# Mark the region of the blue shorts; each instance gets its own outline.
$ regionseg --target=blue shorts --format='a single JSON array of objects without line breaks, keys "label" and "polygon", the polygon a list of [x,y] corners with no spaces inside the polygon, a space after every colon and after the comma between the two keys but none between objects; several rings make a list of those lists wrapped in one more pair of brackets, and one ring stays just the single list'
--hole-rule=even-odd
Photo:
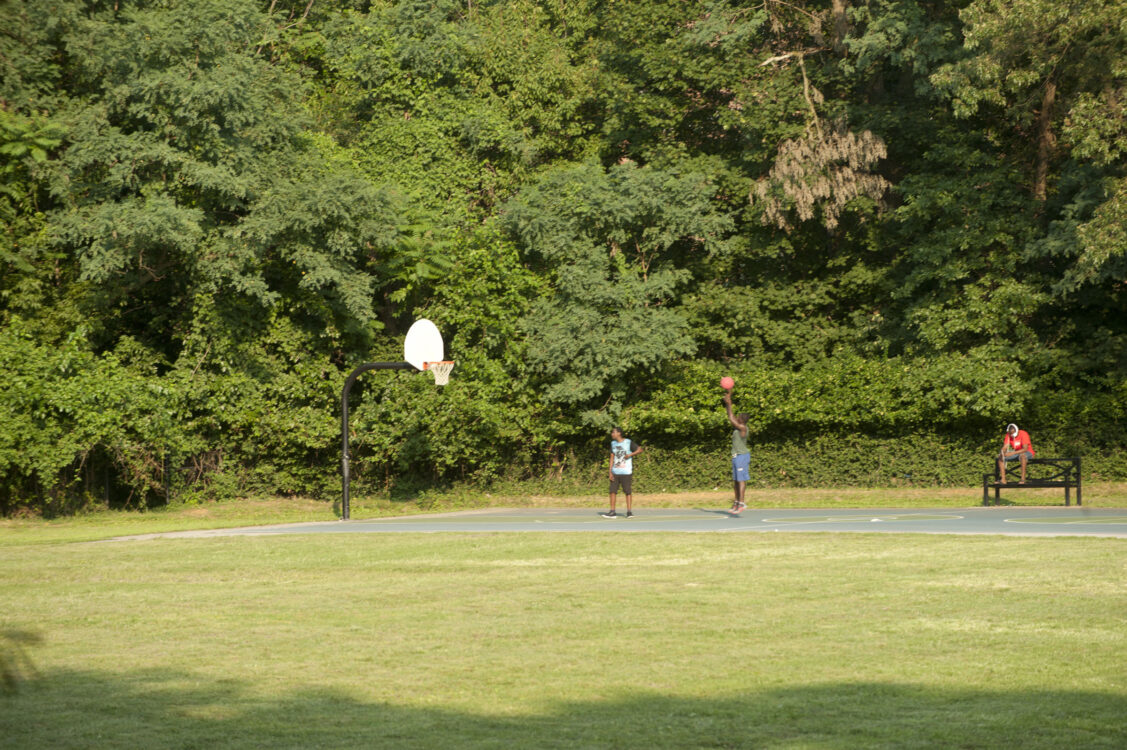
[{"label": "blue shorts", "polygon": [[732,475],[733,481],[743,481],[745,482],[750,480],[750,453],[743,453],[732,456]]},{"label": "blue shorts", "polygon": [[1027,459],[1033,458],[1033,454],[1027,450],[1026,450],[1007,456],[1001,456],[1002,460],[1007,463],[1013,461],[1017,461],[1024,457]]}]

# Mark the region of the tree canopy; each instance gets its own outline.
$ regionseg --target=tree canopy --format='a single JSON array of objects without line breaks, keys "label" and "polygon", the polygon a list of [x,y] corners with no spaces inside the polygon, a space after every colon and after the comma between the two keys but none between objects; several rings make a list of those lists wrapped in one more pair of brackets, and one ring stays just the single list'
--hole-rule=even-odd
[{"label": "tree canopy", "polygon": [[893,439],[926,434],[989,442],[1007,421],[1033,419],[1062,445],[1110,456],[1122,451],[1127,393],[1127,20],[1122,0],[736,0],[624,2],[615,0],[200,0],[2,0],[0,68],[0,511],[58,511],[94,502],[142,504],[163,501],[173,481],[182,498],[256,491],[330,496],[337,485],[337,400],[345,375],[360,362],[399,358],[404,331],[415,318],[435,319],[459,368],[444,392],[403,374],[369,377],[356,392],[356,482],[368,488],[546,475],[587,456],[614,423],[670,454],[713,448],[720,436],[713,385],[721,373],[735,374],[762,446],[812,431]]}]

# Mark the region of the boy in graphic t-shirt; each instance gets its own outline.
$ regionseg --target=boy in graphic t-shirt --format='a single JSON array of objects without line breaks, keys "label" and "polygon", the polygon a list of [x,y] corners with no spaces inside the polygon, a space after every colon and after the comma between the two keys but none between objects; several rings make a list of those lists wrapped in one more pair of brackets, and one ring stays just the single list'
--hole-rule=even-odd
[{"label": "boy in graphic t-shirt", "polygon": [[617,490],[621,487],[625,495],[627,510],[625,518],[632,518],[632,458],[642,452],[643,448],[624,436],[621,430],[616,427],[611,433],[609,479],[610,483],[609,499],[610,511],[600,514],[607,518],[617,518],[616,510]]},{"label": "boy in graphic t-shirt", "polygon": [[1019,460],[1021,468],[1021,479],[1019,483],[1024,484],[1026,479],[1026,469],[1028,460],[1035,455],[1028,433],[1018,428],[1016,424],[1009,424],[1006,429],[1001,452],[998,459],[998,464],[1001,482],[1006,484],[1006,464],[1011,461]]}]

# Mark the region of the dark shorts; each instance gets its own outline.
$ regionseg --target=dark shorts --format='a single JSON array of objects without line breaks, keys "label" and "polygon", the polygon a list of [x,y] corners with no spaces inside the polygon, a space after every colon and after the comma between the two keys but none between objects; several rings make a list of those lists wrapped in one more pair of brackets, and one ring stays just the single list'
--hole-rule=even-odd
[{"label": "dark shorts", "polygon": [[1033,457],[1033,454],[1026,450],[1017,453],[1001,457],[1002,460],[1007,463],[1013,461],[1017,461],[1024,457],[1028,459]]},{"label": "dark shorts", "polygon": [[632,494],[632,474],[612,474],[610,481],[610,493],[617,493],[619,486],[622,490],[627,495]]}]

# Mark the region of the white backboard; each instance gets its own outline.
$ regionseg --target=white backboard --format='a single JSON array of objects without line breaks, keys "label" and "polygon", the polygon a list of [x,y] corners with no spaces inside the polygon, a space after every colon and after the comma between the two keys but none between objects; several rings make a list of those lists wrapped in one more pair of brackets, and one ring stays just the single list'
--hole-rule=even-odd
[{"label": "white backboard", "polygon": [[444,360],[444,346],[441,334],[433,322],[426,319],[420,319],[413,324],[407,333],[404,343],[404,359],[418,370],[423,370],[426,362],[435,362]]}]

